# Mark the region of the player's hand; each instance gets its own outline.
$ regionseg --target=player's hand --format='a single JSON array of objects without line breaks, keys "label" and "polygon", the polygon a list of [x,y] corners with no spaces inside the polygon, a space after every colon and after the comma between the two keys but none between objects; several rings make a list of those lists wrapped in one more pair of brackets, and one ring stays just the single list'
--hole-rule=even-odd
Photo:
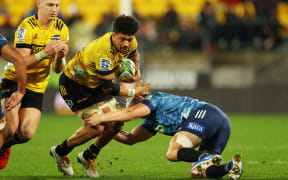
[{"label": "player's hand", "polygon": [[58,52],[57,53],[57,58],[62,58],[66,56],[68,54],[69,50],[68,46],[69,45],[65,44],[63,49]]},{"label": "player's hand", "polygon": [[87,114],[89,115],[83,119],[85,124],[85,126],[92,126],[92,127],[97,125],[101,123],[101,122],[100,118],[97,118],[97,116],[100,116],[94,113],[91,114]]},{"label": "player's hand", "polygon": [[58,52],[65,49],[65,46],[67,46],[65,42],[62,40],[52,40],[49,42],[48,43],[44,49],[44,51],[47,56],[51,56],[56,54]]},{"label": "player's hand", "polygon": [[20,103],[24,96],[24,93],[19,93],[21,92],[17,91],[15,92],[14,92],[8,100],[6,106],[5,104],[5,108],[8,112],[9,111],[14,108],[14,107]]},{"label": "player's hand", "polygon": [[131,79],[132,82],[136,82],[140,80],[141,76],[141,74],[139,70],[137,70],[135,76],[132,76]]},{"label": "player's hand", "polygon": [[144,96],[149,94],[148,90],[150,89],[151,83],[149,83],[143,86],[144,87],[138,86],[140,87],[135,87],[135,96],[143,96],[144,94]]}]

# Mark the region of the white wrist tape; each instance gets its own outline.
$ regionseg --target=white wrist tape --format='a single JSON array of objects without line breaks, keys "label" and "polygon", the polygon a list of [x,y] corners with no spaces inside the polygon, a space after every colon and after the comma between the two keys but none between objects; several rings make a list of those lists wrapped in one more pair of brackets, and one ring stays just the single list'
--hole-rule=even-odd
[{"label": "white wrist tape", "polygon": [[127,96],[130,97],[134,97],[135,95],[135,89],[128,89],[128,91],[129,91]]},{"label": "white wrist tape", "polygon": [[39,61],[47,57],[47,56],[44,51],[45,50],[43,50],[39,51],[39,52],[35,54],[35,59],[36,57],[37,61]]}]

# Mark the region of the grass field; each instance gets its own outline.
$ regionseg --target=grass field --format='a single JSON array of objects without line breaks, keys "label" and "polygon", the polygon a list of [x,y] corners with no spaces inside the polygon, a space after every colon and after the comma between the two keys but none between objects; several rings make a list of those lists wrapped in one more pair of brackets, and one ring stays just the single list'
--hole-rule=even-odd
[{"label": "grass field", "polygon": [[[244,173],[241,179],[288,179],[288,114],[229,114],[231,121],[232,133],[228,144],[223,154],[223,162],[230,161],[233,154],[237,152],[241,153],[243,157]],[[166,152],[170,139],[170,137],[159,134],[147,141],[131,146],[123,145],[117,142],[112,142],[102,150],[99,157],[96,162],[96,167],[100,175],[100,179],[128,179],[132,180],[139,179],[172,179],[190,179],[190,171],[191,164],[182,162],[169,162],[165,157]],[[60,143],[74,132],[82,123],[74,116],[67,116],[48,114],[43,114],[38,130],[34,138],[28,143],[21,145],[13,146],[9,162],[6,169],[0,171],[0,179],[70,179],[73,177],[63,177],[57,170],[56,164],[49,154],[50,146]],[[85,173],[81,166],[76,162],[76,155],[87,147],[89,143],[83,145],[74,149],[70,155],[75,171],[75,175],[72,179],[85,179]],[[125,124],[125,129],[128,130],[141,123],[141,120],[135,120]],[[228,175],[223,178],[228,180]]]}]

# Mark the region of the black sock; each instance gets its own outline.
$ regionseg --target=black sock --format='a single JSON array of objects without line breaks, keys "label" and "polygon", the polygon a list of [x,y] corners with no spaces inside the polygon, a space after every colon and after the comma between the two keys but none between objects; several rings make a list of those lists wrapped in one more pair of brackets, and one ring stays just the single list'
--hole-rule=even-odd
[{"label": "black sock", "polygon": [[70,153],[73,149],[73,147],[71,148],[70,149],[67,145],[67,140],[65,140],[61,145],[57,145],[56,150],[55,148],[56,153],[60,155],[60,156],[64,156]]},{"label": "black sock", "polygon": [[177,154],[177,156],[178,160],[188,162],[194,162],[198,161],[199,157],[202,153],[191,148],[183,148],[179,150]]},{"label": "black sock", "polygon": [[231,169],[231,163],[233,167],[233,163],[231,162],[228,162],[228,163],[217,166],[212,166],[208,167],[206,171],[205,172],[207,177],[210,178],[218,178],[222,177],[227,174],[228,174],[230,169]]},{"label": "black sock", "polygon": [[7,140],[9,141],[5,142],[2,148],[3,149],[5,149],[11,147],[13,145],[22,143],[21,142],[21,141],[18,135],[17,134],[16,132],[14,135],[14,136]]},{"label": "black sock", "polygon": [[98,155],[101,149],[100,149],[97,147],[96,146],[93,142],[88,148],[84,151],[83,156],[86,160],[91,160],[95,159]]}]

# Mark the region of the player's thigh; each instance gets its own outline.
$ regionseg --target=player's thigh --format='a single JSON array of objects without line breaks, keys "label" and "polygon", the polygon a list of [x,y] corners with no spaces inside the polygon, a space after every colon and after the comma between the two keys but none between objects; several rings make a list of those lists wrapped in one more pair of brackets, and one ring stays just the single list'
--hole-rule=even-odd
[{"label": "player's thigh", "polygon": [[[7,112],[4,108],[4,115],[5,121],[3,123],[5,124],[1,124],[0,131],[2,128],[4,132],[5,130],[5,136],[13,135],[17,129],[19,124],[19,114],[18,116],[19,109],[21,105],[22,104],[19,104],[12,109],[8,111]],[[6,98],[1,100],[2,107],[5,107],[6,101],[7,103],[8,98]]]},{"label": "player's thigh", "polygon": [[185,131],[179,131],[173,136],[170,142],[169,149],[169,151],[177,151],[182,148],[195,148],[199,146],[202,142],[202,139],[198,136],[189,132]]},{"label": "player's thigh", "polygon": [[42,93],[38,93],[30,90],[26,90],[26,92],[23,98],[20,110],[19,111],[19,116],[20,130],[21,134],[24,139],[29,139],[33,137],[38,126],[41,116],[42,107],[43,101],[43,95]]},{"label": "player's thigh", "polygon": [[29,139],[32,138],[36,131],[39,123],[40,121],[41,116],[41,112],[39,109],[31,107],[26,107],[28,108],[21,108],[19,112],[20,126],[20,132],[24,134],[21,135],[23,135]]},{"label": "player's thigh", "polygon": [[6,111],[5,107],[7,103],[8,100],[15,91],[17,91],[18,87],[16,82],[6,79],[2,79],[1,88],[1,98],[2,111],[4,112],[5,120],[5,124],[3,124],[3,128],[6,127],[6,131],[7,129],[10,133],[9,134],[16,130],[18,128],[19,120],[18,112],[20,107],[20,104],[16,106],[11,110],[10,111]]},{"label": "player's thigh", "polygon": [[109,95],[108,95],[103,92],[101,87],[95,88],[88,88],[77,83],[65,76],[65,74],[60,75],[59,84],[59,90],[62,97],[71,110],[77,114],[78,114],[79,111],[87,111],[84,109],[91,109],[91,106],[95,105],[99,103],[104,102],[113,98],[113,96]]}]

